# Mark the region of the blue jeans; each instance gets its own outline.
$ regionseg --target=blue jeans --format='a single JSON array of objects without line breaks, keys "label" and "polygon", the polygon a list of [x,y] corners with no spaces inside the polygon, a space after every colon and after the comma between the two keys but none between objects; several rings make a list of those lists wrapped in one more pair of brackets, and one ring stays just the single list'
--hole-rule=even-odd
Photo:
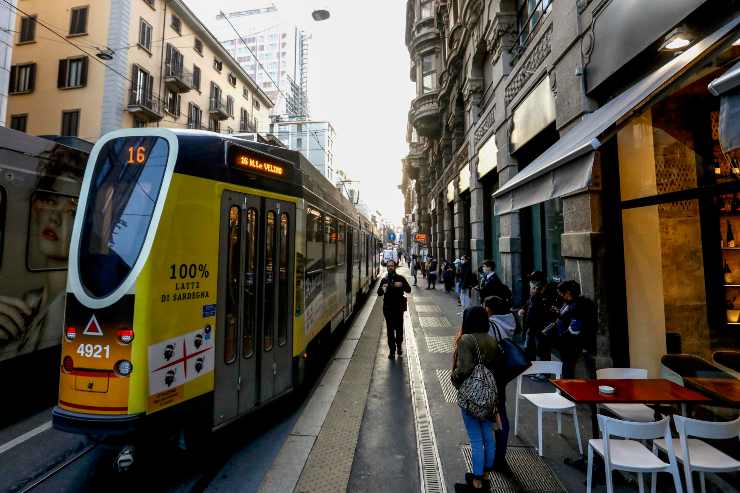
[{"label": "blue jeans", "polygon": [[496,448],[493,431],[493,423],[489,420],[480,420],[472,416],[464,410],[461,409],[463,419],[470,441],[472,452],[473,475],[482,478],[484,473],[484,469],[492,469],[494,461]]}]

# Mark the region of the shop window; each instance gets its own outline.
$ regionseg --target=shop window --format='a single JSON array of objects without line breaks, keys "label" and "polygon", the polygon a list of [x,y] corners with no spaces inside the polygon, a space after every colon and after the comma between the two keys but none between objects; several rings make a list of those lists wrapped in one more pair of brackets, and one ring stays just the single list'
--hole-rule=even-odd
[{"label": "shop window", "polygon": [[544,203],[535,205],[528,208],[524,223],[527,228],[523,231],[524,257],[523,261],[526,274],[533,271],[540,271],[544,273],[548,280],[556,282],[565,279],[564,262],[561,255],[561,238],[564,228],[562,205],[562,199],[554,199]]}]

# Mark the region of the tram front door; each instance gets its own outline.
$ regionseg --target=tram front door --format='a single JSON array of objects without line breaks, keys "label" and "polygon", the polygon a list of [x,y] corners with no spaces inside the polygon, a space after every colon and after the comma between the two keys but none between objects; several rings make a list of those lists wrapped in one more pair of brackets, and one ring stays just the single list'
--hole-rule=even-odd
[{"label": "tram front door", "polygon": [[214,425],[222,424],[291,389],[292,362],[291,347],[293,297],[294,219],[295,205],[233,192],[225,192],[222,199],[220,242],[218,315],[218,328],[216,336],[215,392],[214,401]]}]

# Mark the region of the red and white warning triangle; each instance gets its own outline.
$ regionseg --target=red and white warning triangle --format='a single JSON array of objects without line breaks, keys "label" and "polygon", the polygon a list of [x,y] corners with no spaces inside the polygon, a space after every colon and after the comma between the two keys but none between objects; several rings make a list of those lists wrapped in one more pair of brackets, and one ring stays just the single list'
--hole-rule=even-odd
[{"label": "red and white warning triangle", "polygon": [[93,314],[84,331],[83,330],[83,335],[102,336],[104,335],[102,329],[97,320],[94,314]]}]

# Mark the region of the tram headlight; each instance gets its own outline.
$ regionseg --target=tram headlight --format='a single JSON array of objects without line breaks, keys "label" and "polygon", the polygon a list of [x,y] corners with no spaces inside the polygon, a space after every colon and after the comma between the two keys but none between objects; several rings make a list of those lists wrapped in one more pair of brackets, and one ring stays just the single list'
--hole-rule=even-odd
[{"label": "tram headlight", "polygon": [[134,333],[133,329],[123,328],[116,331],[118,340],[123,344],[130,344],[134,339]]},{"label": "tram headlight", "polygon": [[72,341],[76,338],[77,332],[75,327],[67,327],[65,331],[65,336],[67,340],[71,342]]},{"label": "tram headlight", "polygon": [[114,365],[114,370],[119,376],[127,377],[131,374],[133,370],[133,366],[131,362],[127,360],[120,360]]},{"label": "tram headlight", "polygon": [[72,372],[74,368],[74,364],[73,360],[71,356],[68,355],[63,358],[63,362],[62,366],[64,371],[67,372]]}]

